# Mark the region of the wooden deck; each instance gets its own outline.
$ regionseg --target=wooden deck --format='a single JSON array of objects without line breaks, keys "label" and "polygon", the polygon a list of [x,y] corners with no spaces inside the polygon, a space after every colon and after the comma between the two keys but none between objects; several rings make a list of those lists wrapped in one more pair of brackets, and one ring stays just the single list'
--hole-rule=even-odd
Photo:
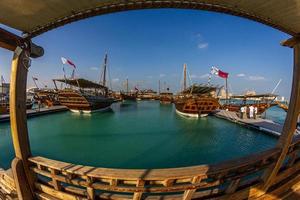
[{"label": "wooden deck", "polygon": [[[259,118],[255,119],[242,119],[234,112],[224,110],[220,110],[213,114],[216,116],[216,117],[228,120],[232,122],[240,124],[249,128],[253,128],[253,129],[261,131],[277,137],[279,137],[281,134],[283,127],[283,125],[281,124],[276,123],[271,120]],[[300,130],[297,130],[296,134],[299,134]]]},{"label": "wooden deck", "polygon": [[[27,112],[27,118],[43,115],[54,113],[66,111],[69,110],[64,106],[54,106],[52,107],[47,108],[33,109],[28,109]],[[10,120],[10,115],[8,114],[2,114],[4,115],[0,115],[0,123],[3,122],[9,122]]]}]

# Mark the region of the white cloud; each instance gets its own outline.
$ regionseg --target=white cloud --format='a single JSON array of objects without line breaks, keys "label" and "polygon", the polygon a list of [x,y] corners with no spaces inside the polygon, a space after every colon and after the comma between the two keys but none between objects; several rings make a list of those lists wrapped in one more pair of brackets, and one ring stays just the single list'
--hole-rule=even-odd
[{"label": "white cloud", "polygon": [[112,82],[119,82],[119,78],[114,78],[113,77]]},{"label": "white cloud", "polygon": [[254,76],[249,76],[249,80],[254,81],[265,80],[265,77],[261,76],[256,76],[258,75]]},{"label": "white cloud", "polygon": [[189,77],[192,79],[204,79],[209,77],[209,74],[197,75],[193,74]]},{"label": "white cloud", "polygon": [[194,74],[193,74],[189,77],[193,79],[199,78],[198,77],[198,76]]},{"label": "white cloud", "polygon": [[97,67],[90,67],[90,70],[96,71],[100,68]]},{"label": "white cloud", "polygon": [[150,75],[148,76],[147,77],[147,78],[152,79],[154,77]]},{"label": "white cloud", "polygon": [[209,77],[209,76],[208,72],[207,74],[201,75],[200,77],[201,79]]},{"label": "white cloud", "polygon": [[198,46],[199,49],[203,49],[208,47],[208,43],[199,43]]},{"label": "white cloud", "polygon": [[235,76],[239,77],[243,77],[247,76],[243,73],[239,73],[241,74],[238,74]]},{"label": "white cloud", "polygon": [[164,74],[160,74],[159,77],[161,78],[167,76]]}]

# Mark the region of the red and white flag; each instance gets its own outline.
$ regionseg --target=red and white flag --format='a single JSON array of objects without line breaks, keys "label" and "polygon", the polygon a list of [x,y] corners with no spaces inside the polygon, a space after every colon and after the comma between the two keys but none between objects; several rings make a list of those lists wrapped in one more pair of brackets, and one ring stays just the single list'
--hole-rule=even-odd
[{"label": "red and white flag", "polygon": [[74,67],[75,68],[76,68],[75,64],[71,61],[63,57],[61,57],[61,60],[63,64],[68,64]]},{"label": "red and white flag", "polygon": [[216,67],[213,66],[211,69],[211,74],[217,75],[222,78],[228,78],[229,74],[229,73],[222,71]]}]

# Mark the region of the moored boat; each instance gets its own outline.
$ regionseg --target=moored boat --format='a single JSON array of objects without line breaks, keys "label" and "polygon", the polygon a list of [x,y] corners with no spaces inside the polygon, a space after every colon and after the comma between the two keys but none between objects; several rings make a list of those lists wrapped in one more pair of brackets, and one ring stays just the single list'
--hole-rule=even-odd
[{"label": "moored boat", "polygon": [[126,79],[126,92],[120,92],[121,99],[124,101],[136,101],[137,99],[137,93],[138,91],[135,87],[135,92],[129,91],[129,88],[128,79]]},{"label": "moored boat", "polygon": [[64,83],[69,86],[69,87],[62,90],[58,90],[58,96],[59,102],[73,112],[82,113],[89,113],[99,111],[104,111],[110,109],[111,104],[115,102],[114,98],[110,98],[108,87],[106,87],[106,77],[107,57],[106,53],[104,60],[104,65],[103,69],[102,78],[99,83],[92,82],[92,81],[81,78],[63,79],[53,79],[56,87],[56,81]]},{"label": "moored boat", "polygon": [[106,94],[107,88],[104,86],[85,79],[66,79],[68,80],[60,79],[55,79],[55,81],[64,82],[71,86],[76,88],[66,88],[62,90],[58,90],[58,96],[59,102],[73,112],[82,113],[89,113],[97,111],[101,111],[108,110],[110,106],[114,101],[114,99],[107,96]]},{"label": "moored boat", "polygon": [[183,93],[183,95],[177,97],[176,101],[175,102],[176,113],[177,113],[184,116],[197,118],[200,117],[204,117],[212,113],[216,110],[220,108],[220,105],[218,99],[214,97],[214,93],[217,88],[217,87],[201,85],[196,86],[195,84],[188,89],[194,88],[198,88],[197,89],[194,93]]},{"label": "moored boat", "polygon": [[[278,105],[278,102],[275,101],[275,99],[278,95],[266,93],[267,94],[257,94],[241,95],[237,95],[231,96],[231,98],[224,103],[221,107],[221,109],[230,111],[238,113],[241,111],[241,107],[245,107],[248,108],[252,106],[257,108],[257,112],[256,114],[257,116],[261,116],[265,111],[271,107]],[[248,113],[248,110],[245,111]]]},{"label": "moored boat", "polygon": [[159,96],[160,103],[163,104],[171,104],[173,101],[173,93],[171,92],[161,92]]},{"label": "moored boat", "polygon": [[184,116],[196,118],[200,117],[204,117],[212,113],[220,107],[219,100],[215,97],[216,95],[216,91],[218,88],[214,86],[208,85],[200,85],[194,84],[191,86],[187,88],[186,79],[187,71],[186,64],[184,64],[183,73],[183,91],[178,95],[176,97],[174,101],[176,110],[176,114],[177,113]]}]

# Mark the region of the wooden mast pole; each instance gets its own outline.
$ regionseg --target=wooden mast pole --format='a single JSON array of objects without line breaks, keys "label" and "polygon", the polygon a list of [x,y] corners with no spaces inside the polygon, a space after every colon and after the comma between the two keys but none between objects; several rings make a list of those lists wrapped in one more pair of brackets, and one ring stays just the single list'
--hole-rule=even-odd
[{"label": "wooden mast pole", "polygon": [[161,91],[160,81],[159,79],[158,84],[159,93],[160,95]]},{"label": "wooden mast pole", "polygon": [[297,120],[299,115],[300,109],[300,38],[295,37],[282,43],[283,46],[288,46],[293,48],[294,54],[294,58],[293,77],[291,94],[290,99],[290,103],[287,114],[282,133],[276,146],[281,149],[281,153],[275,165],[270,168],[265,175],[265,181],[263,191],[265,191],[269,188],[276,177],[286,157],[288,150],[293,138],[297,124]]},{"label": "wooden mast pole", "polygon": [[225,79],[226,85],[226,102],[228,105],[228,78]]},{"label": "wooden mast pole", "polygon": [[187,68],[185,63],[184,65],[184,90],[186,90],[187,84],[186,85],[187,72]]},{"label": "wooden mast pole", "polygon": [[128,79],[127,77],[126,82],[126,91],[128,95],[129,92]]},{"label": "wooden mast pole", "polygon": [[106,74],[107,60],[107,53],[105,54],[104,65],[103,78],[103,84],[102,82],[103,86],[106,86]]}]

